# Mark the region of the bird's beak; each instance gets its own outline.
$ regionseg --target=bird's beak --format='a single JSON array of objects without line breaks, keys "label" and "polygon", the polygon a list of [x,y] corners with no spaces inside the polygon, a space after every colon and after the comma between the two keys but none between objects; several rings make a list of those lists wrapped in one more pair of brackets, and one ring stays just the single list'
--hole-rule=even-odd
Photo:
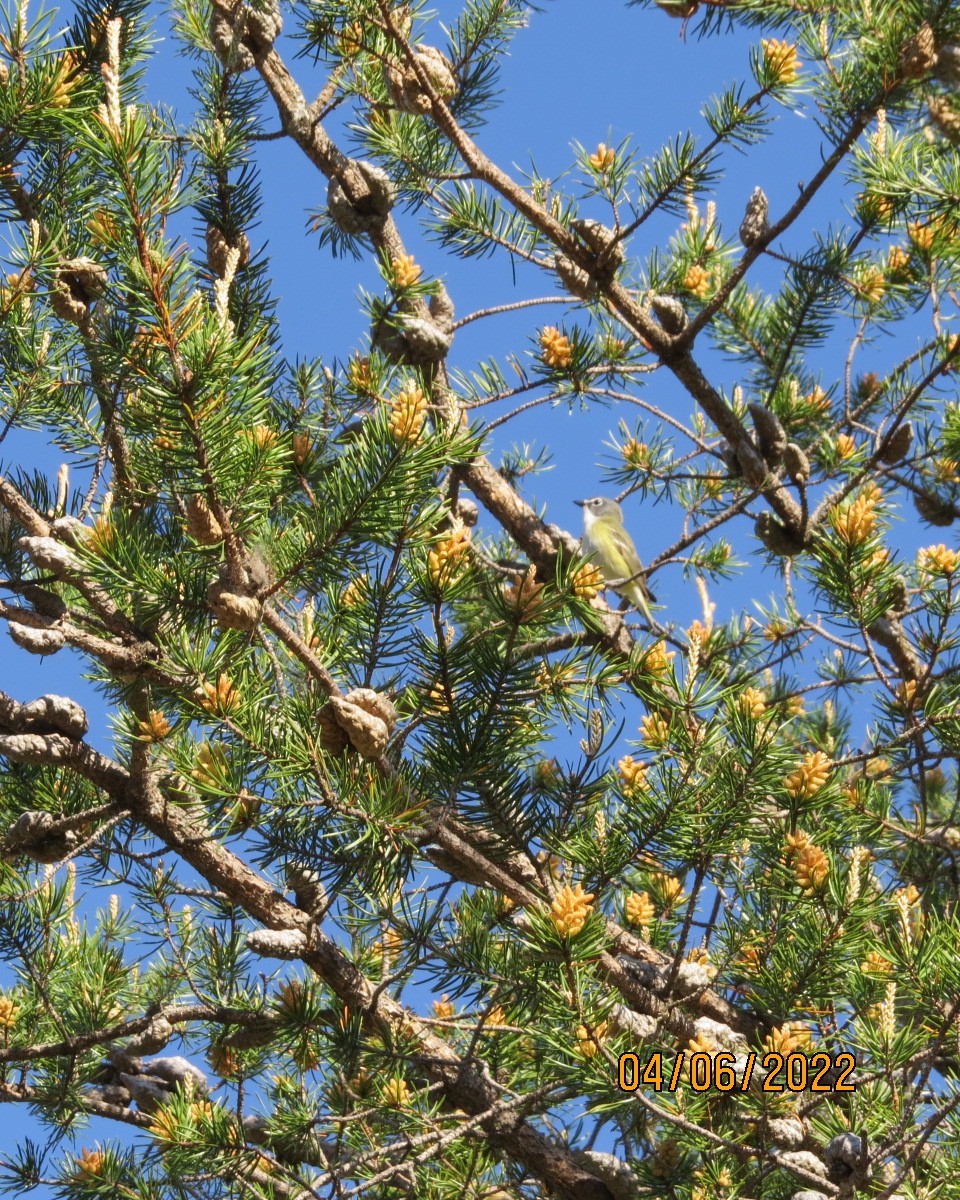
[{"label": "bird's beak", "polygon": [[573,503],[578,506],[583,507],[588,502],[585,500],[574,500]]}]

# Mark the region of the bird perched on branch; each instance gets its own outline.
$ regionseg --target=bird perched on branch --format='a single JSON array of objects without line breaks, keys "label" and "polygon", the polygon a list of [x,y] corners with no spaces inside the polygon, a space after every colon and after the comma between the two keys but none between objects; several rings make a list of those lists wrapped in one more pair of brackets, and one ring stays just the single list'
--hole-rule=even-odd
[{"label": "bird perched on branch", "polygon": [[620,505],[611,498],[595,497],[574,502],[583,509],[584,531],[581,545],[584,553],[590,557],[612,589],[625,598],[642,612],[648,623],[654,623],[648,604],[655,600],[642,575],[643,567],[632,539],[625,529]]}]

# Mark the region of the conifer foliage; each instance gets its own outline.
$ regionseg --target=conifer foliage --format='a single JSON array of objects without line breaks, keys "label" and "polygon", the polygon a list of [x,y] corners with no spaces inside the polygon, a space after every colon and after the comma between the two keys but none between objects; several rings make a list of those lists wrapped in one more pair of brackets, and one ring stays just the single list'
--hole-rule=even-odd
[{"label": "conifer foliage", "polygon": [[[705,136],[682,132],[656,152],[577,146],[561,180],[522,174],[484,152],[484,117],[497,97],[499,64],[533,8],[520,0],[466,0],[446,24],[421,5],[378,0],[178,0],[173,30],[195,69],[196,120],[188,128],[144,100],[155,47],[145,0],[83,0],[56,15],[10,6],[0,37],[0,180],[8,271],[0,288],[3,435],[42,434],[68,464],[56,475],[8,458],[0,474],[0,604],[18,696],[0,693],[0,1100],[35,1120],[35,1134],[0,1149],[0,1190],[68,1197],[491,1200],[960,1198],[958,551],[949,541],[960,510],[957,300],[960,272],[960,8],[949,0],[647,0],[630,8],[638,29],[749,40],[738,83],[704,102]],[[495,431],[537,406],[548,445],[552,410],[607,404],[616,416],[607,492],[687,514],[672,546],[651,521],[641,549],[661,599],[651,620],[623,608],[572,532],[543,521],[532,491],[546,446],[497,456]],[[325,196],[303,237],[312,250],[376,263],[381,285],[364,298],[370,338],[328,362],[287,359],[269,261],[257,242],[259,145],[281,131],[283,153],[310,163]],[[730,163],[750,154],[796,108],[821,137],[788,208],[770,202],[760,179],[738,213],[720,213],[715,193]],[[74,656],[111,712],[111,746],[89,737],[86,710],[71,696],[24,694],[33,656]],[[456,330],[521,308],[536,316],[535,333],[507,359],[451,366]],[[512,257],[522,287],[457,320],[458,284],[478,255]],[[722,620],[710,591],[754,563],[779,591]],[[702,620],[680,627],[669,594],[682,583],[702,596]],[[652,392],[664,380],[686,399],[687,415],[665,414]],[[422,268],[424,238],[448,253],[443,282]],[[811,230],[807,206],[834,196],[836,219]],[[886,369],[864,372],[865,348],[881,344]]]}]

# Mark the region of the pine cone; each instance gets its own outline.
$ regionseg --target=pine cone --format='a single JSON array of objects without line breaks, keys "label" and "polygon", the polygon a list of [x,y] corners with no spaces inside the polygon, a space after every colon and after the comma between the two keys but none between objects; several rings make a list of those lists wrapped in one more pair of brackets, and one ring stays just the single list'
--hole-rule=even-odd
[{"label": "pine cone", "polygon": [[[594,1150],[573,1151],[573,1157],[587,1167],[589,1171],[604,1183],[614,1200],[638,1200],[648,1192],[647,1188],[642,1187],[639,1179],[629,1164],[615,1154]],[[509,1193],[500,1193],[505,1200],[509,1200]],[[494,1200],[494,1197],[488,1194],[483,1200]]]},{"label": "pine cone", "polygon": [[295,862],[287,865],[285,875],[287,887],[294,892],[296,906],[303,911],[312,914],[319,914],[327,905],[327,893],[318,871],[311,869],[300,863]]},{"label": "pine cone", "polygon": [[85,322],[88,314],[87,306],[83,303],[74,299],[67,289],[63,289],[55,285],[50,295],[50,303],[55,314],[64,320],[79,326]]},{"label": "pine cone", "polygon": [[210,584],[207,591],[207,603],[221,627],[250,632],[260,623],[264,606],[259,596],[272,582],[272,572],[266,560],[258,553],[250,552],[238,572],[226,562],[221,567],[217,579]]},{"label": "pine cone", "polygon": [[828,1142],[823,1151],[823,1156],[828,1168],[828,1175],[831,1181],[839,1185],[846,1191],[866,1188],[872,1173],[865,1156],[863,1138],[849,1131],[836,1136]]},{"label": "pine cone", "polygon": [[60,734],[73,740],[80,740],[88,731],[88,720],[84,709],[72,698],[49,694],[32,701],[21,704],[6,696],[0,696],[0,724],[7,731],[15,732],[52,733]]},{"label": "pine cone", "polygon": [[262,602],[253,597],[237,594],[224,589],[218,581],[210,585],[207,595],[208,605],[221,627],[249,632],[256,628],[262,616],[263,608]]},{"label": "pine cone", "polygon": [[739,230],[739,236],[742,244],[748,248],[752,246],[765,236],[769,228],[768,215],[768,201],[766,195],[760,187],[756,187],[748,200]]},{"label": "pine cone", "polygon": [[578,219],[571,222],[571,229],[595,256],[595,273],[602,279],[610,278],[623,263],[625,258],[625,251],[622,240],[618,238],[614,230],[593,219]]},{"label": "pine cone", "polygon": [[64,516],[56,519],[51,523],[51,531],[58,540],[79,549],[88,541],[92,529],[76,518],[71,516]]},{"label": "pine cone", "polygon": [[438,288],[430,297],[428,307],[431,318],[434,324],[442,333],[450,335],[451,339],[454,331],[455,308],[452,300],[447,290],[442,283],[438,283]]},{"label": "pine cone", "polygon": [[250,262],[251,248],[249,238],[242,231],[231,243],[220,229],[211,224],[207,227],[205,240],[208,266],[212,273],[221,278],[225,276],[228,256],[231,249],[238,248],[240,252],[238,268],[242,268]]},{"label": "pine cone", "polygon": [[475,502],[465,497],[460,497],[457,502],[453,512],[456,517],[465,527],[472,528],[477,525],[479,514],[479,509]]},{"label": "pine cone", "polygon": [[592,299],[598,292],[598,282],[585,270],[576,265],[568,258],[558,252],[554,256],[554,267],[559,278],[566,290],[579,299],[586,300]]},{"label": "pine cone", "polygon": [[79,326],[84,326],[89,316],[90,305],[104,294],[107,284],[107,273],[105,269],[86,256],[62,262],[55,272],[50,297],[51,306],[56,314],[63,319]]},{"label": "pine cone", "polygon": [[439,363],[449,351],[453,338],[452,331],[447,331],[429,318],[401,316],[395,326],[383,322],[373,333],[373,343],[390,361],[415,366]]},{"label": "pine cone", "polygon": [[33,584],[22,584],[19,590],[21,595],[30,602],[38,613],[51,619],[58,620],[65,616],[67,611],[67,606],[59,595]]},{"label": "pine cone", "polygon": [[740,463],[735,449],[730,444],[725,443],[720,451],[721,456],[731,478],[740,478],[743,474],[743,469]]},{"label": "pine cone", "polygon": [[783,455],[783,462],[788,475],[798,483],[803,483],[810,479],[811,471],[811,465],[804,451],[797,445],[791,442],[786,445]]},{"label": "pine cone", "polygon": [[282,17],[278,3],[274,0],[265,3],[261,0],[257,4],[249,6],[246,13],[247,27],[247,40],[253,42],[258,50],[264,50],[270,47],[282,31]]},{"label": "pine cone", "polygon": [[769,551],[781,557],[791,557],[801,552],[804,548],[803,542],[778,521],[768,511],[764,511],[759,514],[755,523],[755,534]]},{"label": "pine cone", "polygon": [[795,1115],[780,1117],[772,1117],[767,1120],[764,1127],[768,1137],[774,1144],[783,1149],[796,1149],[802,1145],[806,1135],[804,1125],[800,1117]]},{"label": "pine cone", "polygon": [[43,656],[52,654],[63,648],[66,642],[65,636],[60,630],[53,628],[36,628],[9,621],[8,630],[9,635],[16,645],[32,654]]},{"label": "pine cone", "polygon": [[942,47],[938,53],[935,72],[935,77],[946,85],[955,89],[960,88],[960,46],[953,44],[949,44]]},{"label": "pine cone", "polygon": [[10,861],[20,855],[24,855],[41,864],[51,864],[61,861],[80,840],[75,830],[49,832],[58,819],[47,811],[29,811],[22,814],[8,831],[3,847],[3,859]]},{"label": "pine cone", "polygon": [[361,172],[368,189],[368,194],[354,205],[346,195],[341,180],[334,176],[328,185],[327,204],[329,216],[340,231],[347,235],[367,234],[376,231],[387,218],[396,201],[396,189],[386,172],[369,162],[359,160],[351,164]]},{"label": "pine cone", "polygon": [[54,538],[25,536],[17,539],[17,544],[30,558],[35,565],[42,570],[51,572],[59,577],[76,573],[80,570],[80,563],[71,549]]},{"label": "pine cone", "polygon": [[333,756],[339,756],[346,752],[350,745],[350,741],[347,735],[338,723],[335,712],[330,704],[326,704],[317,712],[316,719],[319,730],[319,743],[322,749]]},{"label": "pine cone", "polygon": [[887,442],[879,457],[879,461],[887,465],[894,465],[902,461],[909,453],[913,440],[913,427],[909,421],[899,426]]},{"label": "pine cone", "polygon": [[902,576],[898,576],[892,581],[890,595],[890,612],[895,616],[899,616],[905,613],[909,606],[909,592],[906,581]]},{"label": "pine cone", "polygon": [[958,514],[953,505],[939,497],[934,493],[924,492],[914,495],[914,505],[917,512],[924,521],[936,527],[946,527],[952,524]]},{"label": "pine cone", "polygon": [[700,0],[655,0],[659,7],[669,15],[676,18],[687,18],[693,15],[698,11]]},{"label": "pine cone", "polygon": [[276,1035],[278,1020],[267,1014],[261,1014],[249,1023],[238,1027],[223,1038],[222,1045],[236,1049],[248,1049],[270,1044]]},{"label": "pine cone", "polygon": [[255,954],[264,957],[292,960],[298,958],[306,951],[308,942],[307,936],[302,930],[296,929],[270,930],[262,929],[252,931],[246,935],[245,941],[248,948]]},{"label": "pine cone", "polygon": [[107,286],[107,270],[86,256],[62,262],[56,272],[56,280],[67,287],[73,297],[88,306],[104,294]]},{"label": "pine cone", "polygon": [[777,1161],[789,1170],[795,1168],[809,1175],[818,1176],[826,1180],[827,1170],[823,1163],[816,1155],[809,1151],[799,1150],[780,1153]]},{"label": "pine cone", "polygon": [[201,545],[206,546],[217,544],[223,540],[223,531],[218,521],[212,512],[205,498],[199,494],[194,494],[188,501],[186,507],[186,524],[187,530],[191,537]]},{"label": "pine cone", "polygon": [[930,119],[940,133],[949,141],[954,144],[960,143],[960,114],[950,99],[945,96],[935,96],[927,99],[927,108]]},{"label": "pine cone", "polygon": [[155,1054],[166,1047],[174,1033],[173,1027],[163,1014],[158,1014],[151,1019],[148,1026],[129,1040],[124,1048],[127,1054],[137,1057],[145,1055]]},{"label": "pine cone", "polygon": [[229,18],[214,4],[211,10],[211,18],[209,30],[215,52],[224,66],[236,73],[242,73],[251,69],[255,62],[255,55],[269,50],[282,28],[282,18],[277,0],[268,0],[260,10],[245,5]]},{"label": "pine cone", "polygon": [[398,714],[392,703],[386,696],[371,689],[363,688],[353,690],[344,697],[332,697],[316,716],[321,730],[321,746],[330,753],[342,754],[350,744],[365,758],[374,760],[380,757],[397,722]]},{"label": "pine cone", "polygon": [[431,320],[422,318],[407,318],[402,321],[402,335],[407,347],[407,361],[413,366],[439,362],[445,357],[452,343],[452,334],[443,330]]},{"label": "pine cone", "polygon": [[388,732],[392,733],[398,721],[398,714],[395,707],[388,697],[369,688],[357,688],[347,693],[345,699],[382,720],[387,726]]},{"label": "pine cone", "polygon": [[[389,65],[384,70],[384,81],[392,102],[399,110],[410,113],[430,114],[432,101],[422,86],[411,64],[404,62]],[[418,63],[426,74],[435,93],[444,100],[454,97],[458,89],[457,82],[451,65],[442,53],[434,47],[422,45],[415,48],[414,53]]]},{"label": "pine cone", "polygon": [[925,21],[914,35],[900,45],[898,64],[901,75],[907,79],[919,79],[935,66],[938,60],[933,29]]},{"label": "pine cone", "polygon": [[332,697],[330,701],[338,723],[348,737],[353,746],[363,758],[373,761],[381,757],[389,739],[390,731],[385,721],[379,716],[358,705],[340,697]]},{"label": "pine cone", "polygon": [[222,64],[235,73],[242,73],[251,69],[254,65],[253,53],[242,44],[242,23],[238,18],[235,34],[234,28],[223,13],[214,5],[211,9],[209,33],[215,53]]},{"label": "pine cone", "polygon": [[672,335],[677,335],[682,332],[688,322],[687,315],[683,306],[679,300],[674,297],[663,295],[653,295],[650,300],[651,306],[665,332]]},{"label": "pine cone", "polygon": [[760,403],[751,403],[748,407],[753,418],[759,446],[765,460],[773,469],[782,463],[787,444],[787,435],[779,419],[770,409]]}]

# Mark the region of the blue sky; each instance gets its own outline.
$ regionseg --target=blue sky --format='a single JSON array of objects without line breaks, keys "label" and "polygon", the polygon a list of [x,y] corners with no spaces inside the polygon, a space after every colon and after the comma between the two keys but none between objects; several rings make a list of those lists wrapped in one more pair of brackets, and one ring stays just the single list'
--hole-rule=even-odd
[{"label": "blue sky", "polygon": [[[707,132],[699,112],[704,99],[735,79],[749,80],[749,39],[741,35],[682,40],[682,23],[659,12],[626,7],[621,0],[556,0],[530,16],[529,27],[518,33],[502,72],[503,101],[478,137],[483,150],[517,178],[535,162],[542,176],[557,177],[572,167],[574,141],[592,150],[600,141],[615,145],[628,136],[635,151],[650,153],[682,131]],[[288,140],[261,142],[258,157],[264,206],[260,226],[249,234],[255,246],[267,245],[285,350],[291,359],[320,357],[331,364],[366,346],[367,324],[358,299],[360,288],[377,293],[383,286],[372,260],[334,259],[306,228],[308,213],[323,206],[326,182]],[[528,499],[547,507],[548,519],[579,533],[580,514],[571,499],[600,492],[600,463],[610,452],[604,444],[623,416],[632,424],[635,414],[593,404],[585,412],[543,408],[496,431],[489,446],[493,458],[516,443],[550,447],[553,468],[529,482]],[[817,168],[819,138],[813,122],[783,110],[776,136],[746,157],[731,151],[716,200],[727,231],[735,229],[752,188],[761,182],[776,213],[793,199],[798,181]],[[485,260],[457,260],[425,237],[412,214],[397,213],[407,247],[430,275],[445,279],[459,317],[490,305],[560,293],[550,276],[500,253]],[[458,333],[448,362],[468,372],[479,359],[531,351],[540,326],[562,323],[568,310],[555,304],[471,324]],[[20,700],[41,690],[90,696],[65,652],[46,660],[29,659],[0,640],[0,662],[10,690]],[[196,106],[189,95],[189,62],[176,55],[164,14],[158,8],[156,58],[147,73],[148,96],[188,122]],[[645,561],[672,542],[683,514],[630,501],[626,519]],[[35,434],[11,436],[0,450],[4,464],[20,459],[54,475],[64,456]],[[674,573],[657,581],[658,594],[670,603],[670,618],[686,623],[700,612],[695,591]],[[650,391],[657,404],[686,420],[692,407],[675,382],[663,375]],[[309,97],[321,89],[323,73],[303,59],[292,61],[293,44],[284,39],[294,74]],[[635,249],[641,255],[676,232],[674,218],[649,221]],[[737,378],[730,364],[712,364],[711,377],[730,386]],[[194,218],[184,213],[180,231],[199,255]],[[103,712],[92,709],[93,739],[105,745]],[[810,207],[811,223],[832,214],[821,204]],[[455,4],[438,5],[438,21],[455,16]],[[603,206],[594,201],[583,212],[604,218]],[[71,480],[78,486],[86,474],[74,469]],[[267,130],[279,124],[268,114]],[[335,119],[329,132],[340,133]]]},{"label": "blue sky", "polygon": [[[555,176],[571,167],[575,140],[590,149],[631,137],[633,149],[649,154],[681,131],[707,132],[699,113],[704,99],[732,81],[749,79],[749,38],[742,35],[682,40],[682,23],[657,11],[626,7],[622,0],[551,0],[517,37],[502,73],[503,103],[477,138],[485,152],[517,177],[535,161],[541,174]],[[250,235],[255,245],[267,242],[285,350],[289,356],[343,361],[366,344],[366,323],[357,298],[359,287],[378,292],[382,283],[371,261],[334,260],[306,228],[307,212],[323,206],[326,183],[292,144],[282,140],[262,143],[259,158],[264,205],[260,227]],[[495,433],[490,450],[494,458],[516,441],[549,446],[554,467],[529,485],[528,498],[546,506],[547,519],[578,533],[580,515],[571,500],[599,492],[605,443],[623,415],[632,425],[635,414],[592,405],[584,412],[542,408]],[[809,178],[820,165],[820,137],[813,120],[781,108],[774,136],[745,156],[730,150],[715,197],[726,235],[734,233],[753,187],[763,185],[775,215],[795,199],[798,182]],[[412,214],[396,214],[408,248],[430,275],[444,278],[460,317],[479,308],[557,292],[550,277],[500,255],[483,261],[453,259],[424,237]],[[47,692],[70,694],[89,706],[94,743],[109,749],[108,715],[82,678],[82,666],[63,652],[44,661],[21,653],[0,635],[0,687],[22,701]],[[478,359],[528,351],[542,324],[562,324],[564,308],[554,305],[471,324],[455,338],[450,366],[468,371]],[[679,533],[682,512],[632,499],[626,507],[626,521],[646,562],[671,543]],[[186,122],[191,113],[186,62],[163,40],[148,76],[149,97],[170,107]],[[736,582],[714,591],[720,621],[753,596],[762,600],[780,587],[777,576],[755,559]],[[701,614],[699,596],[677,566],[658,574],[654,587],[669,619],[684,625]],[[804,216],[803,229],[787,234],[785,246],[806,247],[809,230],[841,219],[852,194],[836,186],[817,199]],[[20,458],[54,476],[63,456],[36,436],[13,435],[1,449],[5,467]],[[649,393],[659,406],[686,421],[692,404],[666,373],[656,376]],[[858,369],[881,369],[916,334],[909,323],[895,346],[881,344],[866,351]],[[665,217],[646,224],[634,250],[641,256],[676,232],[676,221]],[[703,348],[697,352],[712,380],[730,388],[737,380],[735,367]],[[6,1108],[0,1150],[22,1133],[39,1134],[26,1113]],[[822,356],[826,382],[839,377],[847,338],[838,336]],[[302,59],[291,67],[310,98],[320,90],[322,74]],[[901,530],[905,547],[941,540],[908,520]],[[756,548],[750,520],[740,520],[734,537],[741,558]],[[117,1135],[116,1128],[95,1122],[80,1141],[85,1144]],[[772,279],[780,272],[776,265],[757,274]],[[438,11],[449,17],[457,8],[444,2]],[[596,202],[584,215],[606,216]],[[167,22],[158,9],[158,31],[162,37]],[[182,228],[190,234],[196,224],[189,218]]]}]

